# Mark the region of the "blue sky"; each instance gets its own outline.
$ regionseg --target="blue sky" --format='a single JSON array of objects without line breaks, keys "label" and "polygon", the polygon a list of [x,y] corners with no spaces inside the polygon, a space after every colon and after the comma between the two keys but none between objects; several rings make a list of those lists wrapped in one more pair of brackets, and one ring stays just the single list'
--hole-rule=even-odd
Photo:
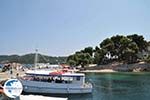
[{"label": "blue sky", "polygon": [[119,34],[122,35],[127,35],[137,33],[144,36],[146,40],[150,41],[150,34],[149,36],[150,30],[150,0],[0,0],[0,44],[1,48],[0,51],[0,55],[4,55],[17,54],[21,55],[24,54],[34,52],[37,47],[40,53],[53,56],[66,56],[71,54],[78,50],[80,50],[86,47],[90,46],[94,47],[98,45],[103,40],[108,37]]}]

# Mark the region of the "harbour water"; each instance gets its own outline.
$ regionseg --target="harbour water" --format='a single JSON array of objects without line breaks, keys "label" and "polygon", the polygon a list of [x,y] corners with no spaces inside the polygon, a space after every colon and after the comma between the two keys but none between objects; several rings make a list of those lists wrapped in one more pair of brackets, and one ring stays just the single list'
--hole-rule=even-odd
[{"label": "harbour water", "polygon": [[104,72],[103,74],[97,73],[99,74],[94,73],[91,73],[87,74],[87,80],[89,80],[93,83],[94,87],[93,92],[91,95],[85,95],[71,96],[67,97],[70,99],[68,100],[150,100],[150,73],[109,73],[105,74]]},{"label": "harbour water", "polygon": [[150,98],[150,73],[120,73],[116,72],[118,73],[90,73],[86,74],[86,80],[92,82],[93,86],[94,86],[92,94],[85,94],[79,95],[81,94],[75,95],[46,95],[48,96],[52,96],[67,97],[68,99],[69,100],[149,100]]}]

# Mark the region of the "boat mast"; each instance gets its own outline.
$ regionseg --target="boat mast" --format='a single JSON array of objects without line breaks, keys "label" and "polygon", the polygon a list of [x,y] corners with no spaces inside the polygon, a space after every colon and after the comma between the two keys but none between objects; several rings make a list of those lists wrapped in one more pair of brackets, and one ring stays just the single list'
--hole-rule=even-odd
[{"label": "boat mast", "polygon": [[34,67],[36,68],[37,67],[38,57],[38,49],[35,50],[35,54]]}]

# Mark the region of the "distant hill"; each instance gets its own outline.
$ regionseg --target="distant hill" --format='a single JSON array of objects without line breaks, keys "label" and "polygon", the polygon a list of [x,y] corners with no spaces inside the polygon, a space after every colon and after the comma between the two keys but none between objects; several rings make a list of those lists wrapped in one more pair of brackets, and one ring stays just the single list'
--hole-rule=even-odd
[{"label": "distant hill", "polygon": [[[34,53],[30,53],[32,54],[21,55],[23,56],[15,55],[0,55],[0,63],[13,62],[25,64],[33,64],[34,63],[35,55]],[[46,63],[55,64],[62,63],[66,63],[66,61],[67,57],[55,57],[39,54],[38,55],[38,63]]]}]

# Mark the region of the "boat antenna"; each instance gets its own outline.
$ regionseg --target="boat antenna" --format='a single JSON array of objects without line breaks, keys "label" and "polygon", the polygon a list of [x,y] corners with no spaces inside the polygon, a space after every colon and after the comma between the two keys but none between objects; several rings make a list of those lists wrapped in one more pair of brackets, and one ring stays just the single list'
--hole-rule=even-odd
[{"label": "boat antenna", "polygon": [[38,49],[36,49],[35,52],[35,58],[34,63],[34,67],[37,67],[38,57]]}]

